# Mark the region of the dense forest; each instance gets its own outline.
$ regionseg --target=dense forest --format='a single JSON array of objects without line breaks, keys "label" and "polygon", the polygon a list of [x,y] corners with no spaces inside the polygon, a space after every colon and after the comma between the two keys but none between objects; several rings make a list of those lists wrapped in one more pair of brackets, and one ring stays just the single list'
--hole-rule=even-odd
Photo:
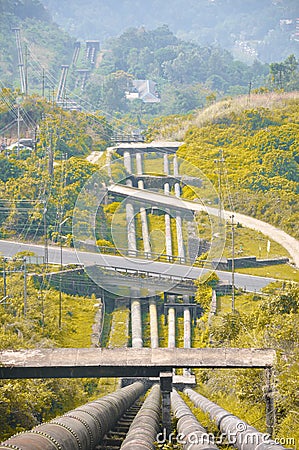
[{"label": "dense forest", "polygon": [[[128,29],[119,36],[108,39],[96,56],[95,64],[86,61],[84,44],[77,41],[82,47],[77,63],[72,63],[72,57],[76,40],[65,33],[53,22],[49,14],[38,1],[30,1],[25,4],[8,0],[0,18],[0,41],[4,42],[1,48],[0,77],[4,86],[12,88],[20,87],[18,54],[15,42],[14,27],[20,27],[21,42],[26,78],[26,88],[29,94],[35,93],[53,100],[57,94],[61,69],[61,65],[69,65],[64,97],[77,102],[85,108],[112,114],[127,115],[126,119],[140,128],[144,128],[151,117],[156,116],[187,113],[203,107],[216,99],[243,94],[263,88],[270,90],[276,89],[293,90],[299,88],[298,63],[295,54],[289,55],[282,62],[261,63],[257,58],[249,65],[235,59],[229,51],[225,50],[221,42],[210,45],[192,43],[177,37],[166,24],[153,29],[142,27]],[[129,100],[127,94],[134,91],[133,80],[147,80],[155,82],[155,93],[159,102],[146,103],[141,99]],[[80,70],[87,70],[89,74],[83,90],[79,76]]]},{"label": "dense forest", "polygon": [[[295,21],[299,16],[299,9],[297,0],[282,0],[278,1],[266,0],[261,1],[255,0],[246,1],[240,0],[199,0],[195,2],[191,0],[147,0],[145,10],[145,2],[141,0],[115,0],[111,1],[103,0],[86,0],[83,7],[81,0],[62,1],[54,0],[42,0],[59,25],[80,39],[99,39],[103,43],[110,37],[121,34],[126,28],[144,26],[150,29],[158,27],[164,24],[168,24],[175,34],[186,40],[198,43],[202,46],[216,45],[233,52],[239,58],[245,61],[252,61],[258,59],[264,62],[281,61],[291,54],[299,55],[298,42],[294,41],[295,27]],[[280,22],[287,19],[292,22]]]}]

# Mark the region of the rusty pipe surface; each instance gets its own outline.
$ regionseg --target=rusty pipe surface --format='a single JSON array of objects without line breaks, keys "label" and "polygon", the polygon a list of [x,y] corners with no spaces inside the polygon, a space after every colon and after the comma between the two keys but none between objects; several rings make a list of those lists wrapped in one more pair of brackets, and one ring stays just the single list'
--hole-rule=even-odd
[{"label": "rusty pipe surface", "polygon": [[36,426],[32,430],[20,433],[13,436],[0,444],[0,450],[8,449],[23,450],[92,450],[101,440],[104,436],[116,423],[125,412],[146,390],[145,385],[139,381],[105,396],[95,401],[88,403],[69,412],[49,422]]},{"label": "rusty pipe surface", "polygon": [[150,392],[136,416],[133,421],[130,427],[127,435],[121,446],[121,450],[155,450],[155,446],[154,442],[156,441],[158,431],[159,431],[161,393],[160,392],[160,386],[157,384],[152,387]]},{"label": "rusty pipe surface", "polygon": [[182,445],[184,450],[216,450],[219,448],[214,443],[215,439],[214,435],[208,434],[206,430],[198,421],[188,406],[175,389],[172,390],[171,397],[171,408],[175,416],[178,420],[177,425],[178,436],[177,437]]},{"label": "rusty pipe surface", "polygon": [[234,447],[240,450],[283,450],[286,448],[270,439],[270,436],[266,433],[261,433],[256,429],[213,402],[189,388],[183,390],[195,405],[197,407],[201,409],[210,416],[222,433]]}]

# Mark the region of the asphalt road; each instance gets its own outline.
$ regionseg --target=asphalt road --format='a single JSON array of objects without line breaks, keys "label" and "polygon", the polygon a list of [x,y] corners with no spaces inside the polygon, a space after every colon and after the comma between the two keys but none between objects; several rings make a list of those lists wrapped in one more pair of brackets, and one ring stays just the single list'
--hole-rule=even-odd
[{"label": "asphalt road", "polygon": [[[174,277],[190,279],[197,279],[208,270],[204,269],[180,264],[173,264],[149,260],[145,260],[97,253],[85,252],[80,252],[73,249],[63,248],[62,257],[63,264],[83,264],[86,266],[98,265],[108,267],[125,268],[129,270],[138,270],[150,272],[152,274],[161,274]],[[44,246],[34,244],[0,240],[0,251],[3,257],[13,257],[17,253],[25,250],[34,252],[38,256],[44,256]],[[276,279],[235,273],[235,284],[236,288],[244,289],[250,292],[258,292],[264,287]],[[48,257],[49,263],[60,264],[60,247],[48,247]],[[231,282],[231,273],[223,271],[215,271],[222,282]]]},{"label": "asphalt road", "polygon": [[[208,207],[196,202],[172,196],[167,196],[163,194],[147,190],[143,190],[127,186],[115,184],[109,187],[108,190],[113,193],[151,204],[163,206],[165,208],[166,206],[180,211],[204,211],[213,216],[217,216],[219,212],[217,208]],[[295,265],[299,268],[299,241],[294,238],[283,231],[265,222],[242,214],[229,211],[224,211],[224,219],[228,221],[233,213],[235,222],[235,223],[239,222],[243,226],[259,231],[284,247],[289,253]]]}]

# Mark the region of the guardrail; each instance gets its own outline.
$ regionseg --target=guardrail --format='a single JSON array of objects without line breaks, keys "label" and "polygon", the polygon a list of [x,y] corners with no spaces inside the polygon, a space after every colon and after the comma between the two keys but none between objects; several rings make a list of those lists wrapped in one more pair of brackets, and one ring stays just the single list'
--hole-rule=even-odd
[{"label": "guardrail", "polygon": [[194,260],[187,257],[181,257],[174,255],[170,255],[162,253],[151,252],[147,252],[140,250],[130,250],[126,248],[120,248],[104,246],[97,246],[90,244],[84,244],[84,245],[88,251],[99,252],[105,254],[119,256],[126,256],[134,258],[138,258],[162,262],[172,263],[176,263],[182,265],[191,265],[197,267],[208,267],[212,268],[212,262],[207,260],[200,260],[196,259]]}]

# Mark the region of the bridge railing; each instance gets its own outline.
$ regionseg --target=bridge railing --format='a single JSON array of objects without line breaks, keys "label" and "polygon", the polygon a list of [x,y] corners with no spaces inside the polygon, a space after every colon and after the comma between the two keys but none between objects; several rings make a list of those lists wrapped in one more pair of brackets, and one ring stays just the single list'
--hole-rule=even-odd
[{"label": "bridge railing", "polygon": [[175,263],[183,265],[191,265],[197,267],[212,267],[212,262],[207,260],[191,259],[187,257],[181,257],[174,255],[170,255],[162,253],[151,252],[147,252],[140,250],[130,250],[126,248],[120,248],[104,246],[94,246],[94,251],[98,250],[102,253],[111,255],[122,256],[126,256],[134,258],[138,258],[157,261],[171,263]]},{"label": "bridge railing", "polygon": [[167,274],[162,274],[158,272],[149,271],[136,269],[130,269],[117,267],[96,265],[103,273],[108,275],[114,273],[112,274],[118,275],[122,277],[132,277],[152,279],[154,283],[155,282],[160,281],[164,281],[177,282],[178,284],[185,285],[194,286],[194,279],[190,277],[190,278],[186,275],[182,276]]}]

